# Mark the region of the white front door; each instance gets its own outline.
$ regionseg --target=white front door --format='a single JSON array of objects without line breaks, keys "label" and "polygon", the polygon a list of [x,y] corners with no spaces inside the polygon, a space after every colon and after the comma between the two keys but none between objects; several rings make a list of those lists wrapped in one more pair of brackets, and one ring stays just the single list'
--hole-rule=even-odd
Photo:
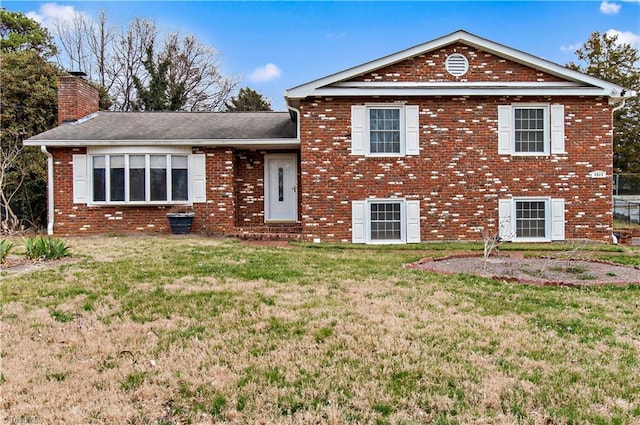
[{"label": "white front door", "polygon": [[265,155],[265,222],[284,222],[297,221],[298,217],[297,178],[297,154],[269,154]]}]

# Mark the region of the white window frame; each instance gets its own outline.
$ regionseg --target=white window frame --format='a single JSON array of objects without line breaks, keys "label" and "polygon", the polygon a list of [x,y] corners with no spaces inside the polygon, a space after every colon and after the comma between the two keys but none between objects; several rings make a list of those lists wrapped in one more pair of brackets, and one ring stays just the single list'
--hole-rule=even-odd
[{"label": "white window frame", "polygon": [[[419,154],[419,142],[418,138],[419,128],[419,107],[416,105],[410,105],[395,103],[373,103],[375,104],[355,105],[352,106],[352,138],[351,155],[363,155],[369,157],[399,157]],[[370,110],[399,110],[400,138],[400,143],[399,152],[371,152],[371,143]]]},{"label": "white window frame", "polygon": [[[396,156],[404,156],[406,149],[405,141],[406,137],[406,132],[405,113],[403,105],[367,105],[365,112],[365,147],[367,156],[379,156],[383,157]],[[371,152],[371,110],[399,110],[399,152]]]},{"label": "white window frame", "polygon": [[[499,234],[502,239],[515,242],[548,242],[565,239],[564,232],[565,225],[564,218],[564,199],[560,198],[542,197],[514,197],[510,199],[504,199],[499,201]],[[517,215],[516,217],[517,205],[520,202],[545,202],[545,237],[518,237],[517,232]]]},{"label": "white window frame", "polygon": [[[420,212],[419,201],[409,200],[401,198],[371,198],[361,201],[352,201],[352,243],[380,244],[397,244],[416,243],[420,242]],[[373,240],[371,237],[371,206],[374,204],[390,204],[388,203],[400,204],[400,239]]]},{"label": "white window frame", "polygon": [[[190,147],[112,147],[108,148],[88,148],[86,155],[73,155],[74,193],[74,203],[85,203],[92,206],[143,205],[179,205],[206,202],[205,159],[205,154],[192,154]],[[151,174],[150,161],[151,156],[165,156],[167,166],[167,197],[172,196],[171,189],[171,169],[173,156],[187,157],[187,200],[174,200],[170,199],[154,201],[150,199]],[[129,168],[129,156],[145,156],[145,201],[130,201]],[[110,160],[111,156],[124,156],[125,166],[124,181],[125,201],[110,201]],[[93,168],[93,157],[105,156],[105,201],[94,201]]]},{"label": "white window frame", "polygon": [[[547,156],[555,154],[565,154],[564,115],[564,106],[559,104],[539,103],[516,103],[508,105],[498,105],[498,150],[500,155],[523,156]],[[544,117],[543,118],[544,131],[543,151],[531,152],[516,152],[516,147],[515,110],[520,109],[539,109],[543,110]]]}]

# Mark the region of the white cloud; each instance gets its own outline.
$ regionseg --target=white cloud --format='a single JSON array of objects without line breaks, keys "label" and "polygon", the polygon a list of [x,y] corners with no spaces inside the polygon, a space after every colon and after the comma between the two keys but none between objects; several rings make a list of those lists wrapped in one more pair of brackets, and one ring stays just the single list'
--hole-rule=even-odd
[{"label": "white cloud", "polygon": [[616,3],[610,3],[605,0],[600,5],[600,10],[603,14],[607,14],[614,15],[618,13],[620,11],[621,5]]},{"label": "white cloud", "polygon": [[617,44],[629,44],[636,48],[640,46],[640,35],[634,33],[629,31],[619,31],[614,29],[610,29],[605,33],[610,36],[617,35]]},{"label": "white cloud", "polygon": [[76,11],[73,6],[58,5],[57,3],[45,3],[40,7],[38,11],[31,11],[26,13],[26,16],[34,20],[47,28],[53,28],[58,23],[71,26],[71,25],[75,20],[84,16],[83,12]]},{"label": "white cloud", "polygon": [[582,43],[576,43],[567,46],[563,45],[560,48],[561,51],[565,53],[573,53],[577,50],[582,46]]},{"label": "white cloud", "polygon": [[281,74],[281,70],[275,64],[269,63],[264,66],[256,68],[248,77],[251,81],[256,82],[266,82],[278,78]]}]

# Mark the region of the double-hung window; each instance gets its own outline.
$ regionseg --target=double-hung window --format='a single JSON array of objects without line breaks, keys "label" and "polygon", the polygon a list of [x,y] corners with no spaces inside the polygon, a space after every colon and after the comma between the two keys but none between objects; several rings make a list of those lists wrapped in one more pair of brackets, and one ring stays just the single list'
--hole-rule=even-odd
[{"label": "double-hung window", "polygon": [[417,105],[391,104],[376,104],[372,105],[352,105],[351,127],[352,133],[351,153],[355,155],[378,156],[391,156],[414,155],[419,154],[418,129],[419,110]]},{"label": "double-hung window", "polygon": [[515,104],[498,106],[498,136],[499,154],[506,155],[535,156],[565,153],[564,134],[564,105],[532,104]]},{"label": "double-hung window", "polygon": [[420,224],[419,201],[412,201],[401,199],[371,199],[362,201],[352,201],[352,242],[357,243],[413,243],[420,242]]},{"label": "double-hung window", "polygon": [[133,149],[129,153],[123,149],[104,150],[100,149],[90,149],[87,155],[73,155],[74,203],[85,203],[101,205],[118,204],[169,204],[205,201],[205,156],[201,154],[192,154],[187,150],[175,150],[171,153],[163,153],[155,149],[150,153],[139,152]]},{"label": "double-hung window", "polygon": [[503,239],[508,240],[527,242],[564,240],[564,199],[543,197],[518,197],[499,201],[500,235]]}]

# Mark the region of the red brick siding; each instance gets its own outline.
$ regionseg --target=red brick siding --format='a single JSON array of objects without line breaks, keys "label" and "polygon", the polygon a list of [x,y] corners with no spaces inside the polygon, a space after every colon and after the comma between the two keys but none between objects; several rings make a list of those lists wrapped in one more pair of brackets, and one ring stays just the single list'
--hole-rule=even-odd
[{"label": "red brick siding", "polygon": [[[353,103],[380,102],[379,98],[329,98],[304,101],[301,107],[302,215],[303,233],[306,238],[320,238],[324,241],[351,241],[351,201],[375,196],[380,198],[393,197],[419,200],[421,211],[421,236],[423,240],[476,240],[480,238],[478,227],[496,230],[498,199],[514,196],[551,196],[565,199],[566,237],[610,240],[612,179],[597,179],[585,178],[590,171],[605,170],[609,176],[612,171],[612,144],[611,109],[605,99],[569,97],[558,98],[484,97],[440,97],[436,98],[390,98],[385,101],[401,101],[420,106],[420,156],[373,158],[350,155],[350,108]],[[497,105],[513,102],[541,102],[565,104],[566,155],[531,157],[498,156]]]},{"label": "red brick siding", "polygon": [[99,111],[99,95],[97,89],[82,78],[71,76],[60,76],[58,82],[58,125],[66,121],[74,121],[93,113]]},{"label": "red brick siding", "polygon": [[[557,77],[544,73],[509,60],[503,59],[490,53],[478,50],[473,47],[457,43],[377,70],[352,79],[351,81],[382,81],[386,82],[401,81],[407,81],[416,82],[420,81],[443,82],[467,81],[474,82],[495,82],[499,81],[510,82],[551,82],[565,81]],[[445,60],[451,53],[462,53],[469,62],[469,71],[461,77],[456,77],[448,73],[445,68]]]},{"label": "red brick siding", "polygon": [[[89,206],[85,204],[73,204],[73,183],[72,154],[86,154],[86,148],[49,148],[54,158],[54,224],[54,233],[64,235],[92,234],[109,232],[120,233],[169,233],[170,229],[166,215],[171,206]],[[235,162],[233,148],[197,148],[194,153],[206,153],[206,179],[207,202],[194,204],[195,216],[192,229],[197,232],[216,233],[223,233],[233,228],[235,217],[235,195],[234,186]]]}]

